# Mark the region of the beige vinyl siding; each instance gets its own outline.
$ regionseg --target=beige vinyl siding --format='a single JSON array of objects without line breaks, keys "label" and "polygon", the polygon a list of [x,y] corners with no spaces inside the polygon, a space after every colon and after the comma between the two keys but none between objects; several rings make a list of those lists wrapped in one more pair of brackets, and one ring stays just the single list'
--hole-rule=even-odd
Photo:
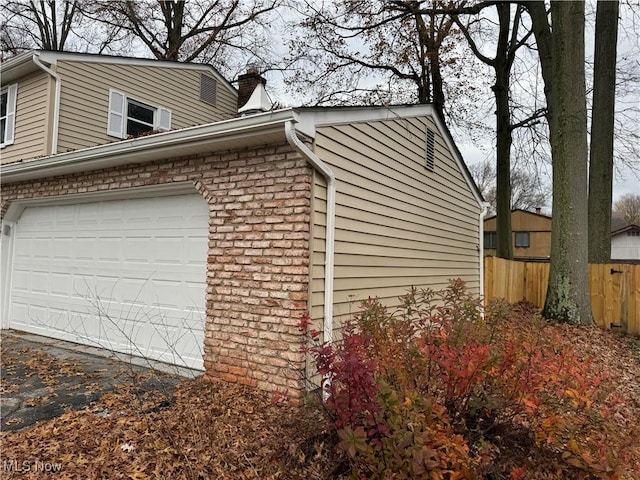
[{"label": "beige vinyl siding", "polygon": [[[389,305],[398,305],[397,297],[407,293],[411,286],[439,288],[446,286],[452,277],[466,280],[470,289],[479,293],[479,260],[478,243],[480,207],[456,162],[434,123],[428,118],[402,119],[321,127],[316,130],[315,153],[332,168],[337,179],[334,308],[335,327],[338,336],[341,321],[358,310],[361,301],[374,295]],[[316,323],[320,323],[323,313],[326,206],[326,187],[322,178],[316,175],[314,185],[313,242],[311,296],[311,315]],[[432,173],[425,168],[426,128],[432,129],[436,134],[435,168]]]},{"label": "beige vinyl siding", "polygon": [[120,140],[107,135],[107,116],[109,101],[109,89],[121,91],[130,98],[156,107],[161,106],[170,109],[172,114],[172,129],[176,129],[228,119],[236,116],[236,99],[226,87],[218,81],[216,92],[216,105],[214,106],[200,100],[200,73],[211,74],[198,70],[145,66],[123,65],[105,63],[62,61],[57,64],[56,69],[62,80],[59,140],[59,153]]},{"label": "beige vinyl siding", "polygon": [[14,144],[5,147],[0,150],[1,164],[7,164],[16,161],[30,159],[48,154],[47,149],[48,140],[47,135],[47,118],[50,104],[49,93],[49,77],[43,72],[38,72],[20,79],[17,83],[18,85],[16,105],[15,130]]}]

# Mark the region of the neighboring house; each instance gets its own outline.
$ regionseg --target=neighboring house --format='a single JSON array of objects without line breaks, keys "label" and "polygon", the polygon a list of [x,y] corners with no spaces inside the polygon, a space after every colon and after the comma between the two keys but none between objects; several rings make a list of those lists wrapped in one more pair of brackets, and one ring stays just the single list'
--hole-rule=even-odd
[{"label": "neighboring house", "polygon": [[[363,299],[375,295],[392,306],[411,286],[444,287],[455,276],[466,280],[472,292],[482,292],[482,257],[479,251],[483,201],[438,113],[429,105],[374,107],[284,109],[232,118],[227,108],[216,122],[120,141],[107,135],[108,84],[94,100],[104,136],[96,139],[95,146],[3,163],[1,170],[2,213],[2,326],[74,341],[93,344],[204,370],[208,377],[244,383],[270,390],[285,388],[298,398],[304,390],[305,355],[300,351],[306,340],[297,325],[307,311],[328,342]],[[21,79],[13,77],[18,83],[14,147],[20,149]],[[242,110],[253,111],[262,107],[264,94],[260,82]],[[177,123],[179,105],[167,96],[142,100],[170,109]],[[135,92],[158,91],[158,83],[141,82]],[[228,88],[220,80],[218,94]],[[167,78],[181,70],[171,67]],[[187,125],[172,123],[172,129]]]},{"label": "neighboring house", "polygon": [[622,220],[617,218],[612,218],[612,225],[611,250],[611,258],[613,263],[623,263],[626,261],[640,261],[640,226],[632,224],[628,224]]},{"label": "neighboring house", "polygon": [[[551,244],[551,229],[552,221],[551,217],[541,214],[539,208],[535,213],[519,209],[514,209],[511,214],[513,247],[513,258],[518,260],[537,261],[546,261],[550,258]],[[492,256],[496,254],[497,241],[496,222],[496,215],[484,219],[484,256]]]},{"label": "neighboring house", "polygon": [[[523,210],[515,209],[512,212],[512,227],[514,259],[529,261],[549,261],[551,248],[551,232],[552,218],[548,216]],[[640,260],[640,226],[629,224],[617,218],[612,218],[611,247],[611,263],[621,263]],[[496,255],[496,217],[492,216],[484,219],[484,256],[492,256]]]}]

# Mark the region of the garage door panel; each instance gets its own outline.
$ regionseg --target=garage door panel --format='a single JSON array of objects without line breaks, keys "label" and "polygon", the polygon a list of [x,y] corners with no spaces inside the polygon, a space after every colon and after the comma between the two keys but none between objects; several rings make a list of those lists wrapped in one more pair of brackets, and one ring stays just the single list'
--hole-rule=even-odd
[{"label": "garage door panel", "polygon": [[49,280],[49,276],[48,272],[33,271],[31,272],[30,291],[32,293],[48,293]]},{"label": "garage door panel", "polygon": [[50,277],[50,294],[54,296],[61,296],[66,298],[70,296],[73,283],[73,278],[71,274],[67,273],[52,273]]},{"label": "garage door panel", "polygon": [[99,210],[100,203],[85,203],[87,204],[82,204],[68,207],[70,214],[75,214],[77,220],[77,224],[85,227],[94,226],[99,224],[100,214],[101,212]]},{"label": "garage door panel", "polygon": [[174,237],[162,236],[156,238],[154,244],[156,249],[155,256],[155,260],[157,263],[164,264],[177,265],[182,264],[182,253],[184,237]]},{"label": "garage door panel", "polygon": [[73,238],[69,237],[58,237],[53,245],[53,259],[70,260],[73,256],[74,246],[74,242]]},{"label": "garage door panel", "polygon": [[13,270],[13,291],[23,293],[28,293],[30,289],[30,274],[28,270]]},{"label": "garage door panel", "polygon": [[95,254],[95,238],[86,237],[86,238],[81,237],[76,239],[75,250],[75,260],[92,260]]},{"label": "garage door panel", "polygon": [[119,237],[96,237],[99,247],[97,250],[97,260],[104,262],[115,262],[120,263],[121,259],[121,247],[122,239]]},{"label": "garage door panel", "polygon": [[144,236],[134,237],[128,236],[123,241],[123,250],[125,253],[123,260],[127,263],[135,263],[148,264],[150,263],[149,254],[149,247],[152,242],[152,238],[149,236]]},{"label": "garage door panel", "polygon": [[55,209],[55,225],[63,227],[66,226],[71,226],[75,225],[77,213],[75,208],[67,208],[63,209]]},{"label": "garage door panel", "polygon": [[123,219],[125,219],[127,214],[127,207],[131,207],[131,202],[107,202],[100,205],[101,209],[98,217],[100,225],[118,225],[122,223]]},{"label": "garage door panel", "polygon": [[154,358],[202,369],[202,350],[204,335],[204,315],[208,226],[208,207],[197,194],[143,199],[106,201],[84,204],[26,208],[16,225],[11,280],[10,327],[135,354],[147,354]]}]

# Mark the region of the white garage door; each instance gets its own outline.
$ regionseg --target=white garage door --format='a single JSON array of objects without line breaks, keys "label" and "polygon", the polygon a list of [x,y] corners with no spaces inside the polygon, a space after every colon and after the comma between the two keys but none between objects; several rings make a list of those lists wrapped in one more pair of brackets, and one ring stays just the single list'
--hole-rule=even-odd
[{"label": "white garage door", "polygon": [[208,224],[208,208],[200,195],[191,194],[67,205],[27,207],[15,226],[10,292],[9,324],[11,328],[100,347],[199,369],[203,368],[203,340]]}]

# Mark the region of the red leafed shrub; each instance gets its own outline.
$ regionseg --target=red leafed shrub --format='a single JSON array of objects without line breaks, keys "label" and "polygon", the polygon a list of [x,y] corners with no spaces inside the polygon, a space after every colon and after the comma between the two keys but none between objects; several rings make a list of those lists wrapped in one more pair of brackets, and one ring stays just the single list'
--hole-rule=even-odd
[{"label": "red leafed shrub", "polygon": [[[353,478],[423,478],[444,479],[494,477],[528,479],[528,459],[537,458],[536,470],[545,472],[545,478],[640,478],[638,440],[622,434],[608,415],[608,407],[615,402],[615,395],[607,388],[606,375],[592,370],[561,337],[557,330],[536,315],[516,315],[511,306],[494,302],[482,316],[480,300],[467,293],[462,280],[455,280],[441,292],[414,289],[401,298],[401,307],[392,311],[373,298],[363,302],[361,310],[343,329],[343,340],[335,345],[320,344],[318,332],[310,332],[307,318],[300,325],[309,334],[310,344],[305,350],[312,356],[323,379],[327,396],[326,407],[334,421],[341,446],[353,462]],[[502,471],[497,460],[504,449],[522,452],[522,462]]]}]

